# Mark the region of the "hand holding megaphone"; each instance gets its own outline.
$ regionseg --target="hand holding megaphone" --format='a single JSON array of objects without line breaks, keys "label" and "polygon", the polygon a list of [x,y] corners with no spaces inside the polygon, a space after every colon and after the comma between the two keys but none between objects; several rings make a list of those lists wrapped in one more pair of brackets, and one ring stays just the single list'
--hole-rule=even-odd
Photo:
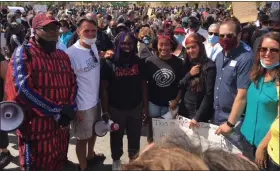
[{"label": "hand holding megaphone", "polygon": [[106,113],[103,113],[101,117],[102,117],[103,121],[105,121],[107,124],[108,122],[111,118],[110,114],[108,112],[104,112]]},{"label": "hand holding megaphone", "polygon": [[108,119],[108,120],[106,123],[104,120],[100,120],[96,122],[95,121],[94,128],[95,133],[98,137],[102,137],[106,135],[108,133],[106,132],[111,132],[119,130],[119,126],[118,124],[113,122],[112,120]]}]

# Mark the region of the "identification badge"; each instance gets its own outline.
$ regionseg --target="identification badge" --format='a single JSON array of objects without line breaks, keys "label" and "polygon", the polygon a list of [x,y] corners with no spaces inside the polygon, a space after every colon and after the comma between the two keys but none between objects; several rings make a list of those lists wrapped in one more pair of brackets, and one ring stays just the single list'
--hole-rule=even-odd
[{"label": "identification badge", "polygon": [[231,67],[235,67],[235,66],[237,62],[238,61],[232,60],[231,59],[230,65]]}]

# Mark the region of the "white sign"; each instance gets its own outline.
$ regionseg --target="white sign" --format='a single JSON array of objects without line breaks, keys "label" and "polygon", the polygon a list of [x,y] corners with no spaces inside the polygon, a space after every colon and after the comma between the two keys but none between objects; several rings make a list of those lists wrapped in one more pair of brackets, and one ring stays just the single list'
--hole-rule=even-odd
[{"label": "white sign", "polygon": [[272,2],[271,7],[272,10],[279,10],[279,4],[280,2]]},{"label": "white sign", "polygon": [[153,118],[153,138],[155,142],[159,141],[164,137],[168,136],[169,135],[176,135],[171,137],[174,138],[178,137],[179,138],[186,135],[191,139],[193,144],[197,146],[197,145],[201,145],[202,149],[205,150],[209,148],[220,148],[226,151],[237,154],[242,154],[242,152],[229,141],[222,135],[216,135],[215,132],[218,127],[218,126],[212,124],[199,122],[200,126],[201,127],[190,129],[189,126],[190,120],[181,116],[180,116],[176,119],[171,120],[163,119],[157,119]]},{"label": "white sign", "polygon": [[6,44],[6,40],[4,36],[5,33],[4,32],[0,32],[0,46],[2,53],[4,53],[3,50],[3,46],[4,48]]},{"label": "white sign", "polygon": [[34,5],[33,8],[36,13],[41,12],[47,12],[47,5]]},{"label": "white sign", "polygon": [[8,6],[8,9],[10,13],[14,13],[18,10],[22,12],[22,13],[25,12],[24,8],[22,7]]}]

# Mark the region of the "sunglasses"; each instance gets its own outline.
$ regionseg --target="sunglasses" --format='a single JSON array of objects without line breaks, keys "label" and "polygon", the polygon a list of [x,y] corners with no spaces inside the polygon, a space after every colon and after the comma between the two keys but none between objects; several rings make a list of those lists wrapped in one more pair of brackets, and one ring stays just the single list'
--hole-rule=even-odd
[{"label": "sunglasses", "polygon": [[232,38],[236,35],[232,34],[219,34],[219,36],[221,39],[226,38]]},{"label": "sunglasses", "polygon": [[91,57],[92,56],[94,63],[98,63],[98,60],[95,55],[93,51],[92,50],[91,48],[90,53]]},{"label": "sunglasses", "polygon": [[270,48],[264,47],[260,47],[259,50],[261,53],[267,53],[267,51],[271,52],[272,53],[279,53],[280,50],[276,48]]},{"label": "sunglasses", "polygon": [[219,34],[217,33],[212,32],[208,32],[208,33],[211,37],[214,33],[215,36],[219,36]]},{"label": "sunglasses", "polygon": [[56,26],[58,27],[44,27],[38,28],[42,31],[47,32],[52,32],[53,31],[58,32],[60,30],[60,26]]}]

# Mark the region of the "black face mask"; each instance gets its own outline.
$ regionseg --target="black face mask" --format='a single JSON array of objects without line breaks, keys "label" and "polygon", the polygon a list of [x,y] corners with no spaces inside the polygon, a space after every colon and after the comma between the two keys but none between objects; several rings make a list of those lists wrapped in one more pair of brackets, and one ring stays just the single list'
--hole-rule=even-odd
[{"label": "black face mask", "polygon": [[57,42],[55,41],[49,41],[45,40],[37,35],[36,37],[35,35],[36,40],[41,47],[42,48],[48,53],[50,53],[56,51],[56,46]]},{"label": "black face mask", "polygon": [[111,28],[111,32],[113,35],[114,36],[118,35],[117,34],[117,29],[115,28]]}]

